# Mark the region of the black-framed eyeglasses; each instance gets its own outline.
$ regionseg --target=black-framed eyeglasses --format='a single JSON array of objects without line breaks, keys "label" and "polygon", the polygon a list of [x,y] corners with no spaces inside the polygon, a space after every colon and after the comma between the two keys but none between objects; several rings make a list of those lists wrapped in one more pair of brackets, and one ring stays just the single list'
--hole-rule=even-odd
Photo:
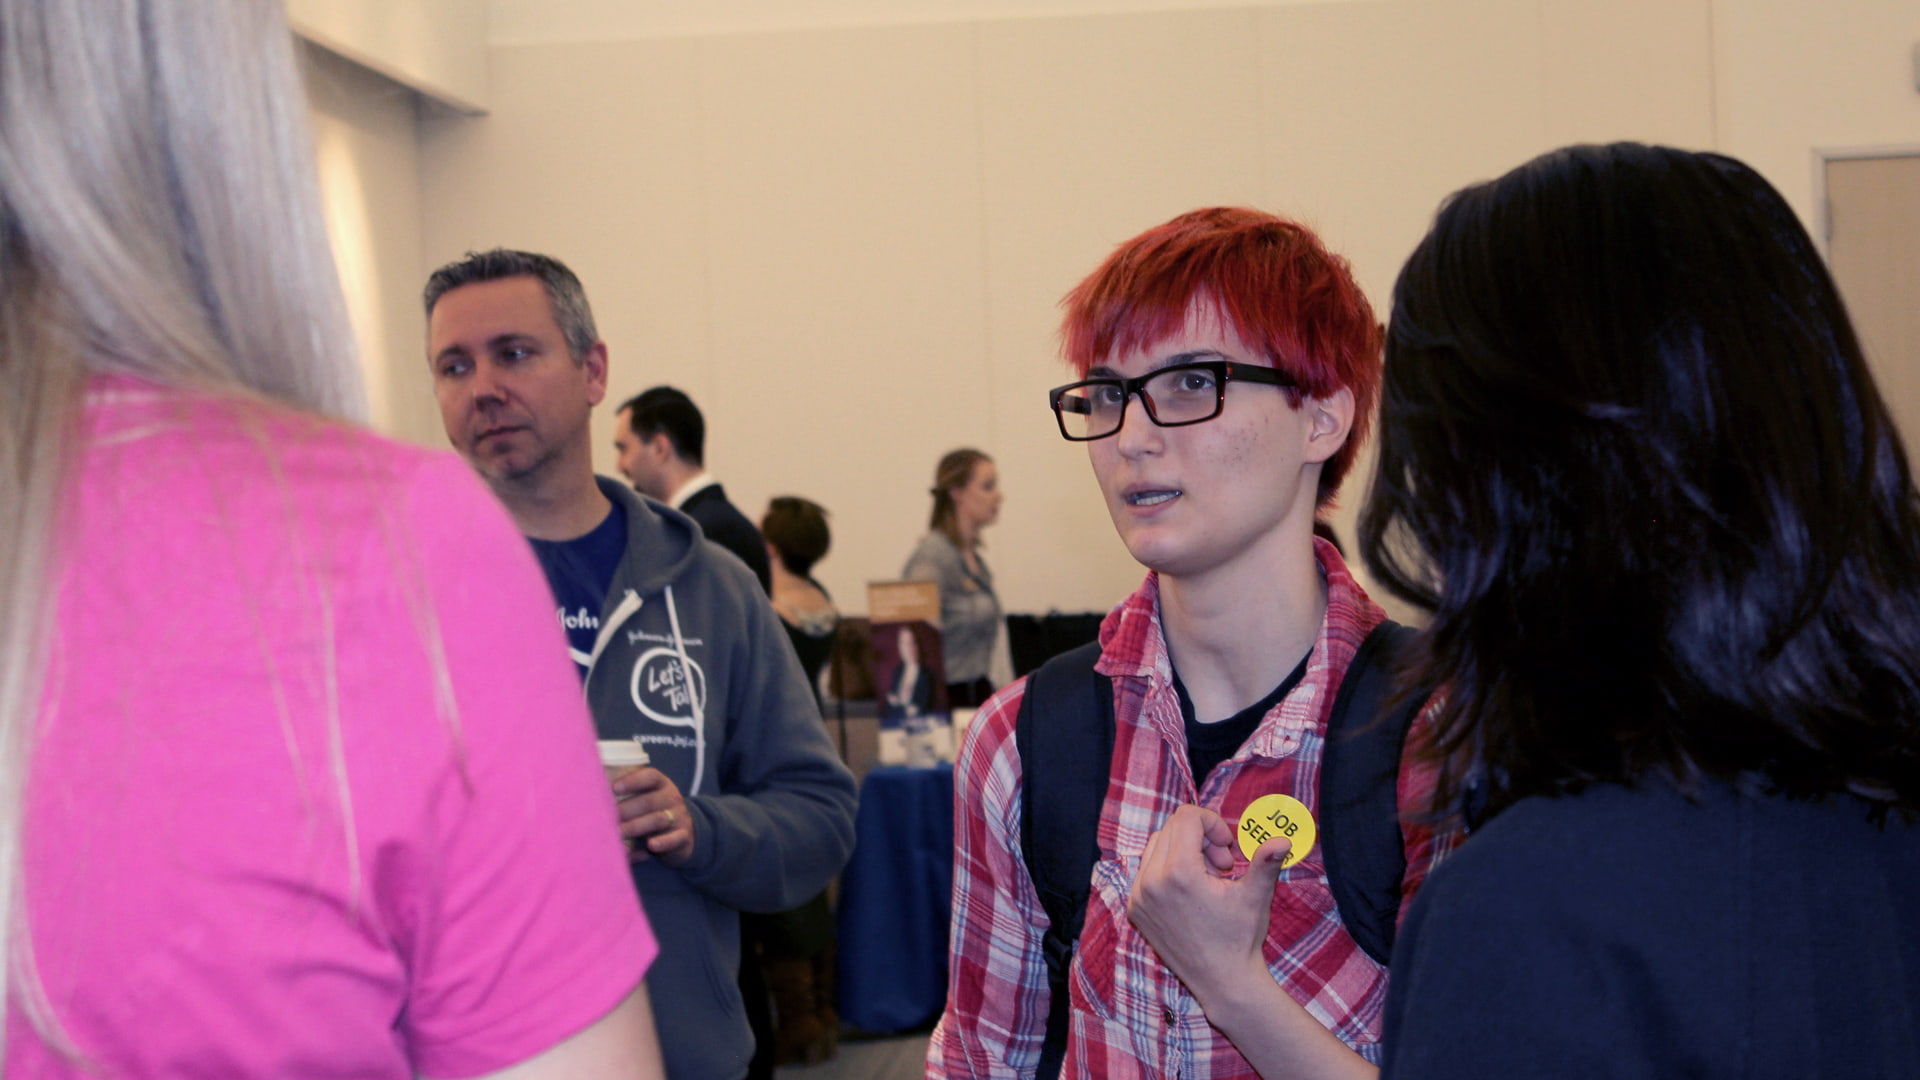
[{"label": "black-framed eyeglasses", "polygon": [[1233,381],[1288,387],[1298,385],[1291,377],[1272,367],[1221,360],[1180,362],[1134,378],[1095,378],[1068,384],[1049,391],[1049,401],[1063,437],[1071,441],[1092,441],[1110,436],[1120,431],[1129,399],[1138,394],[1151,422],[1160,427],[1175,427],[1201,423],[1216,418],[1223,411],[1226,386]]}]

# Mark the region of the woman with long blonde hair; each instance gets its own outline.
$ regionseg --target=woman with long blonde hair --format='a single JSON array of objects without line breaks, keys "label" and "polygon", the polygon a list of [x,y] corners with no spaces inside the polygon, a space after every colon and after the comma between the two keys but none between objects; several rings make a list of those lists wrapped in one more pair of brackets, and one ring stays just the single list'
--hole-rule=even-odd
[{"label": "woman with long blonde hair", "polygon": [[386,443],[343,419],[360,413],[356,366],[319,210],[293,46],[276,0],[8,0],[0,5],[0,620],[0,926],[5,958],[5,1076],[659,1076],[642,974],[657,949],[630,887],[583,705],[558,639],[543,630],[547,598],[529,555],[502,512],[456,459]]}]

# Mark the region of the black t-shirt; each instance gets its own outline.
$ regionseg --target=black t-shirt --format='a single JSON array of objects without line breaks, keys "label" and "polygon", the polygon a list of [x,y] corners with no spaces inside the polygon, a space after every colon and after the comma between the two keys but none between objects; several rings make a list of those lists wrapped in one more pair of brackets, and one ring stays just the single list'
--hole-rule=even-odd
[{"label": "black t-shirt", "polygon": [[1691,798],[1651,779],[1639,790],[1598,783],[1574,795],[1524,798],[1490,820],[1435,869],[1411,904],[1396,939],[1385,1011],[1383,1080],[1479,1080],[1490,1077],[1551,1077],[1561,1080],[1920,1078],[1920,826],[1870,824],[1864,805],[1847,798],[1810,802],[1740,796],[1710,781]]},{"label": "black t-shirt", "polygon": [[1212,723],[1203,723],[1197,720],[1193,704],[1183,683],[1175,671],[1174,683],[1182,711],[1190,765],[1196,790],[1204,786],[1207,777],[1216,766],[1232,757],[1258,727],[1261,719],[1303,680],[1311,653],[1310,649],[1286,678],[1258,702],[1224,720]]},{"label": "black t-shirt", "polygon": [[601,624],[601,611],[615,572],[628,544],[625,511],[616,501],[601,524],[580,537],[564,541],[529,540],[557,603],[557,617],[567,636],[572,656],[583,680]]}]

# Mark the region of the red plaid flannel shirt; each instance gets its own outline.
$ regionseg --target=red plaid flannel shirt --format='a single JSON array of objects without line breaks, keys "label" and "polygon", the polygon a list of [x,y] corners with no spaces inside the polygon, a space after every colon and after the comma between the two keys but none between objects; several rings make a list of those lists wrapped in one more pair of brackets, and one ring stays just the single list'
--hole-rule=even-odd
[{"label": "red plaid flannel shirt", "polygon": [[[1318,775],[1326,725],[1340,678],[1365,636],[1385,615],[1366,597],[1329,544],[1315,542],[1328,590],[1327,614],[1303,679],[1264,719],[1248,741],[1196,791],[1187,758],[1183,721],[1159,619],[1157,578],[1153,575],[1102,622],[1100,671],[1116,681],[1116,776],[1111,779],[1098,832],[1100,851],[1083,932],[1068,976],[1074,1011],[1062,1077],[1209,1080],[1257,1077],[1247,1062],[1206,1020],[1196,1002],[1125,917],[1127,898],[1147,840],[1179,804],[1198,802],[1233,820],[1259,794],[1292,793],[1318,815]],[[1013,732],[1026,681],[1003,688],[983,707],[967,734],[956,776],[956,839],[949,999],[929,1046],[928,1077],[1031,1077],[1040,1057],[1050,999],[1041,939],[1049,923],[1026,870],[1019,841],[1021,772]],[[1319,845],[1304,860],[1281,872],[1265,946],[1270,970],[1296,1001],[1362,1056],[1377,1064],[1388,974],[1347,935],[1331,895]],[[1408,826],[1405,903],[1456,838]],[[1424,771],[1403,767],[1399,783],[1401,806],[1420,798],[1432,780]]]}]

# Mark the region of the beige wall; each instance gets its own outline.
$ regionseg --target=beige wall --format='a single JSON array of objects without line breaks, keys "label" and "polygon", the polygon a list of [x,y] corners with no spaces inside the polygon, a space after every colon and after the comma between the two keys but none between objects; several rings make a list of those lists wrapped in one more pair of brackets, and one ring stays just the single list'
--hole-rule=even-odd
[{"label": "beige wall", "polygon": [[[1053,357],[1057,297],[1120,240],[1185,208],[1247,202],[1304,218],[1348,254],[1383,315],[1393,276],[1444,194],[1566,141],[1634,138],[1729,151],[1750,159],[1810,215],[1813,147],[1920,140],[1920,108],[1909,66],[1920,10],[1908,0],[1353,0],[1150,12],[497,45],[490,58],[490,116],[426,115],[419,130],[415,277],[470,248],[508,243],[566,258],[584,277],[612,351],[616,397],[662,381],[688,389],[710,418],[710,465],[750,516],[774,493],[805,493],[834,510],[837,543],[820,576],[848,610],[864,609],[864,582],[893,575],[924,524],[932,463],[949,447],[976,443],[999,458],[1009,498],[988,552],[1011,610],[1102,609],[1136,583],[1138,571],[1112,537],[1080,453],[1054,435],[1041,392],[1065,377]],[[558,38],[591,33],[595,3],[552,4]],[[603,468],[611,468],[611,409],[596,429]],[[438,430],[429,408],[425,422],[391,413],[397,427]],[[1358,491],[1335,518],[1349,537]],[[395,224],[407,199],[375,213]]]},{"label": "beige wall", "polygon": [[424,325],[417,299],[423,273],[417,97],[411,90],[315,46],[306,46],[307,78],[322,197],[360,354],[373,425],[391,435],[430,446],[446,445],[424,374]]},{"label": "beige wall", "polygon": [[1817,223],[1815,150],[1920,142],[1920,92],[1915,92],[1914,49],[1920,42],[1920,4],[1912,0],[1715,0],[1713,11],[1720,150],[1744,159],[1770,178],[1809,224]]}]

